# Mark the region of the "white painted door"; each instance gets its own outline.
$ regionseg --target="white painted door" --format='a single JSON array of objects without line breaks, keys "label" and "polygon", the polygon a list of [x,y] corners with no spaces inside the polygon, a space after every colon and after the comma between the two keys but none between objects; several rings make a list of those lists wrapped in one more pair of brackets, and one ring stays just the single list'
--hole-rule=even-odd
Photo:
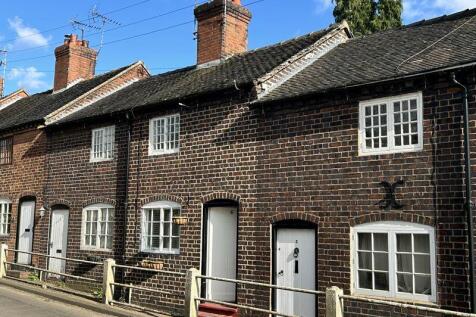
[{"label": "white painted door", "polygon": [[[207,266],[206,270],[208,276],[236,279],[236,264],[237,242],[237,207],[210,207],[208,211],[207,244]],[[218,281],[207,280],[206,289],[207,298],[221,301],[234,302],[235,298],[236,287],[234,283],[229,283]]]},{"label": "white painted door", "polygon": [[[32,252],[33,238],[34,216],[35,212],[35,201],[26,201],[21,203],[20,212],[20,221],[18,235],[18,250],[22,251]],[[17,262],[21,264],[31,264],[31,255],[23,253],[18,253]]]},{"label": "white painted door", "polygon": [[[275,253],[276,257],[275,273],[277,285],[282,286],[314,290],[315,288],[315,265],[316,261],[315,254],[315,230],[311,229],[290,229],[284,228],[277,230],[276,245]],[[286,314],[307,317],[316,317],[315,299],[314,295],[281,290],[276,290],[276,308],[278,312]]]},{"label": "white painted door", "polygon": [[[68,224],[69,214],[69,210],[52,210],[51,223],[50,246],[49,254],[52,256],[61,257],[66,257],[67,243]],[[54,272],[65,273],[65,260],[50,258],[49,261],[49,270]]]}]

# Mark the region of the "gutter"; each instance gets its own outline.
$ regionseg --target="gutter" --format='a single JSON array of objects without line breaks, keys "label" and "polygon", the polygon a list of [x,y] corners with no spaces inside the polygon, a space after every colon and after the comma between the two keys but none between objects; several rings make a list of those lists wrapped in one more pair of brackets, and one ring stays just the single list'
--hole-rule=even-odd
[{"label": "gutter", "polygon": [[453,83],[460,87],[464,90],[463,101],[464,135],[464,143],[465,165],[465,187],[466,195],[465,206],[467,218],[468,234],[469,262],[470,289],[471,305],[471,312],[476,314],[476,281],[474,271],[475,252],[474,251],[474,228],[473,221],[472,198],[472,184],[471,165],[470,150],[469,129],[468,88],[456,80],[455,72],[450,75]]}]

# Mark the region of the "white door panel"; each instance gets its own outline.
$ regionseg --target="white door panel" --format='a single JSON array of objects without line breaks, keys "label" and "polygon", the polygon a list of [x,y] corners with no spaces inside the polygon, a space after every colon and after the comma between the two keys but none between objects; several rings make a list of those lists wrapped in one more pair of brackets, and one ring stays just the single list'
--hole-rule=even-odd
[{"label": "white door panel", "polygon": [[[315,254],[315,230],[311,229],[290,229],[284,228],[277,230],[275,255],[276,259],[275,272],[276,281],[277,285],[282,286],[306,289],[315,290],[315,265],[316,261]],[[276,308],[278,312],[286,314],[307,317],[315,317],[316,313],[315,302],[315,296],[311,294],[306,294],[288,291],[276,290]]]},{"label": "white door panel", "polygon": [[[237,211],[236,207],[213,207],[208,209],[207,246],[207,265],[206,270],[208,276],[236,279],[236,263],[237,241]],[[208,280],[206,287],[207,298],[216,300],[232,302],[235,300],[236,287],[234,283],[230,283]]]},{"label": "white door panel", "polygon": [[[20,220],[18,235],[18,250],[23,251],[32,252],[33,238],[34,219],[35,209],[35,201],[26,201],[21,203],[20,212]],[[31,264],[31,255],[23,253],[18,253],[17,258],[17,262],[21,264]]]},{"label": "white door panel", "polygon": [[[49,253],[51,256],[62,257],[66,257],[67,245],[68,222],[69,218],[69,210],[53,210],[51,217],[51,224],[50,247]],[[50,258],[49,263],[49,270],[54,272],[65,273],[65,260]]]}]

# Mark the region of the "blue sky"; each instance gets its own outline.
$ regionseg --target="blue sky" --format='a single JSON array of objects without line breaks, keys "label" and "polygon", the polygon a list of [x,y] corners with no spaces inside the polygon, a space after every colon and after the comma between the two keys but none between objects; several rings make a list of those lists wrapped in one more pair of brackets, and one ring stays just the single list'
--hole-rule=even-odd
[{"label": "blue sky", "polygon": [[[37,1],[4,1],[3,8],[0,12],[0,47],[9,50],[6,89],[7,93],[23,87],[32,93],[48,89],[52,86],[54,66],[53,49],[61,43],[65,34],[77,32],[68,22],[73,19],[86,19],[94,6],[101,13],[111,12],[108,17],[120,23],[121,27],[111,24],[106,25],[105,30],[117,28],[104,33],[104,45],[101,49],[96,70],[99,73],[132,63],[137,60],[143,60],[153,74],[159,73],[183,66],[194,64],[196,56],[196,43],[194,39],[193,8],[195,1],[200,3],[205,0],[78,0],[74,1],[54,0]],[[249,49],[256,48],[281,41],[326,27],[333,22],[332,10],[333,6],[332,0],[253,0],[241,0],[253,13],[249,36]],[[468,8],[476,7],[476,0],[404,0],[404,22],[408,23],[423,19],[451,13]],[[100,35],[94,30],[86,31],[86,37],[94,47],[100,43]],[[157,31],[149,35],[116,42],[114,41],[153,31]],[[146,18],[145,22],[135,23]]]}]

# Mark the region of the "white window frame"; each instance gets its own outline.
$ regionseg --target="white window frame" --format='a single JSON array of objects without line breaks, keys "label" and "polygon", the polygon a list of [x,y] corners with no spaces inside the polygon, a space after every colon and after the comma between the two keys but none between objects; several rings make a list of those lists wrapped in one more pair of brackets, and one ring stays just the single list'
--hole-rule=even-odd
[{"label": "white window frame", "polygon": [[[96,162],[109,161],[114,159],[115,139],[115,125],[94,129],[92,130],[91,137],[91,141],[90,162]],[[96,138],[96,134],[98,134],[101,133],[100,137]]]},{"label": "white window frame", "polygon": [[[115,209],[112,205],[108,204],[95,204],[84,207],[82,211],[81,232],[81,250],[98,251],[104,251],[108,252],[112,251],[114,240]],[[96,224],[96,241],[95,245],[86,245],[86,231],[87,213],[88,209],[90,211],[94,211],[98,213],[98,218]],[[109,227],[110,228],[111,248],[107,248],[107,240],[105,243],[105,248],[100,248],[100,236],[104,236],[101,233],[101,214],[103,209],[108,209],[108,217],[110,212],[112,212],[112,221],[109,221],[106,217],[106,235]]]},{"label": "white window frame", "polygon": [[[181,205],[174,202],[168,201],[155,201],[147,204],[143,206],[141,214],[142,218],[141,223],[141,252],[147,253],[170,254],[180,254],[180,226],[179,229],[178,236],[173,236],[173,209],[179,209],[181,214]],[[147,236],[146,231],[146,226],[148,225],[146,222],[146,212],[150,210],[157,210],[160,209],[160,232],[159,236],[160,241],[159,243],[159,247],[146,247],[146,243],[145,239],[152,236]],[[170,229],[169,234],[166,238],[178,238],[178,248],[171,248],[172,240],[170,240],[170,249],[163,249],[163,243],[164,233],[164,209],[171,209],[170,218]]]},{"label": "white window frame", "polygon": [[11,201],[7,199],[0,199],[0,236],[8,236],[10,233],[10,229],[11,209]]},{"label": "white window frame", "polygon": [[[178,153],[180,149],[180,114],[176,113],[176,114],[152,118],[149,123],[149,147],[148,151],[150,156],[167,154]],[[176,133],[178,134],[178,140],[173,140],[178,142],[176,147],[170,147],[170,143],[171,141],[169,133],[169,123],[171,118],[174,118],[176,122],[175,127],[177,129]],[[164,126],[164,132],[162,141],[156,142],[157,135],[155,127],[158,122],[163,120]],[[162,144],[163,149],[154,148],[156,144]]]},{"label": "white window frame", "polygon": [[[421,151],[423,147],[423,96],[422,92],[418,92],[407,94],[364,101],[359,102],[359,132],[358,137],[359,147],[359,156],[386,154],[412,152]],[[417,99],[417,118],[418,140],[418,144],[414,144],[395,146],[394,115],[393,103],[396,102],[411,99]],[[365,137],[365,107],[376,105],[380,105],[382,104],[386,104],[387,114],[387,147],[383,148],[371,149],[366,148]]]},{"label": "white window frame", "polygon": [[[374,222],[356,226],[351,230],[352,240],[352,293],[356,295],[372,296],[396,299],[429,302],[436,302],[437,297],[436,282],[436,258],[435,235],[434,228],[429,226],[397,221],[384,221],[380,222]],[[404,234],[428,234],[430,243],[431,286],[431,295],[402,293],[398,291],[397,278],[397,258],[396,235],[401,233]],[[358,287],[358,248],[357,244],[358,238],[358,233],[384,233],[388,234],[388,259],[389,291],[363,289]]]}]

